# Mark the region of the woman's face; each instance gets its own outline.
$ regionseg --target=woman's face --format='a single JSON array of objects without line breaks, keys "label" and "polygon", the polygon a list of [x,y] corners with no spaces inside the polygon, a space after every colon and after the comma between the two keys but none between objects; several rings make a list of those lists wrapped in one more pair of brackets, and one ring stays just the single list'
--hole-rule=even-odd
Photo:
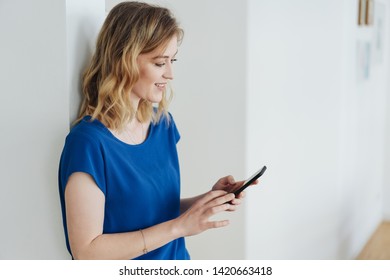
[{"label": "woman's face", "polygon": [[163,92],[165,91],[168,81],[173,79],[173,74],[172,63],[176,60],[175,56],[177,52],[177,37],[175,36],[169,41],[165,50],[156,50],[149,53],[138,55],[137,61],[140,73],[140,78],[133,87],[131,96],[135,102],[143,99],[153,103],[157,103],[161,101]]}]

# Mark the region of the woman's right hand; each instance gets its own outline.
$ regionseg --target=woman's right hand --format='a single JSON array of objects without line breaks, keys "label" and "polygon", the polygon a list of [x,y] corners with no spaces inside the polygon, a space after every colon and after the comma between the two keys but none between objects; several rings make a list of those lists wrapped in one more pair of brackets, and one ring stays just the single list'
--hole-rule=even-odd
[{"label": "woman's right hand", "polygon": [[209,229],[223,227],[229,225],[229,220],[224,220],[210,221],[209,219],[213,216],[221,212],[226,211],[233,210],[237,206],[229,203],[229,202],[233,200],[235,197],[233,193],[227,193],[226,191],[218,190],[210,191],[198,200],[185,212],[176,219],[177,225],[179,231],[181,236],[190,236],[198,234],[204,231]]}]

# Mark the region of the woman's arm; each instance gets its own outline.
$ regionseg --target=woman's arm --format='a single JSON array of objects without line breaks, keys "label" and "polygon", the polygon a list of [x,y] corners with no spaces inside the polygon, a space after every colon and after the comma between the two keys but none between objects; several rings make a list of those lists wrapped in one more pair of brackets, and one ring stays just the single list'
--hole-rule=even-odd
[{"label": "woman's arm", "polygon": [[192,202],[192,207],[182,215],[175,219],[144,229],[142,232],[138,231],[122,233],[106,234],[102,234],[103,230],[105,199],[104,195],[89,174],[78,172],[71,175],[66,186],[65,195],[66,210],[68,234],[72,254],[75,259],[131,259],[139,256],[143,254],[145,249],[151,251],[160,247],[177,238],[197,234],[208,229],[227,225],[229,221],[209,221],[210,216],[233,208],[233,205],[226,203],[232,200],[234,196],[223,191],[214,191],[201,196],[196,202]]}]

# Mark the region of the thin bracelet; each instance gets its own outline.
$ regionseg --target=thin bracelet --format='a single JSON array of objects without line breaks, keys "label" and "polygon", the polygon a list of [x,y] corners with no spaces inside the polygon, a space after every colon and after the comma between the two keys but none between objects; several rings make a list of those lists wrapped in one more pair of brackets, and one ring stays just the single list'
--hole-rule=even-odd
[{"label": "thin bracelet", "polygon": [[143,253],[145,254],[149,253],[148,252],[146,245],[145,239],[142,229],[138,230],[140,231],[143,239],[144,246]]}]

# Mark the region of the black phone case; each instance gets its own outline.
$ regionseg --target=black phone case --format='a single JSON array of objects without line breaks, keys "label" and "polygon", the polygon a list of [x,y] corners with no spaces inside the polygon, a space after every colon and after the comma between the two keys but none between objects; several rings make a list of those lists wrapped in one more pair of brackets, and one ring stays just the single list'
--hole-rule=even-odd
[{"label": "black phone case", "polygon": [[261,176],[262,176],[265,171],[266,171],[267,167],[265,165],[260,171],[247,181],[246,181],[242,187],[234,192],[235,196],[237,196],[244,190],[249,186],[256,180]]}]

